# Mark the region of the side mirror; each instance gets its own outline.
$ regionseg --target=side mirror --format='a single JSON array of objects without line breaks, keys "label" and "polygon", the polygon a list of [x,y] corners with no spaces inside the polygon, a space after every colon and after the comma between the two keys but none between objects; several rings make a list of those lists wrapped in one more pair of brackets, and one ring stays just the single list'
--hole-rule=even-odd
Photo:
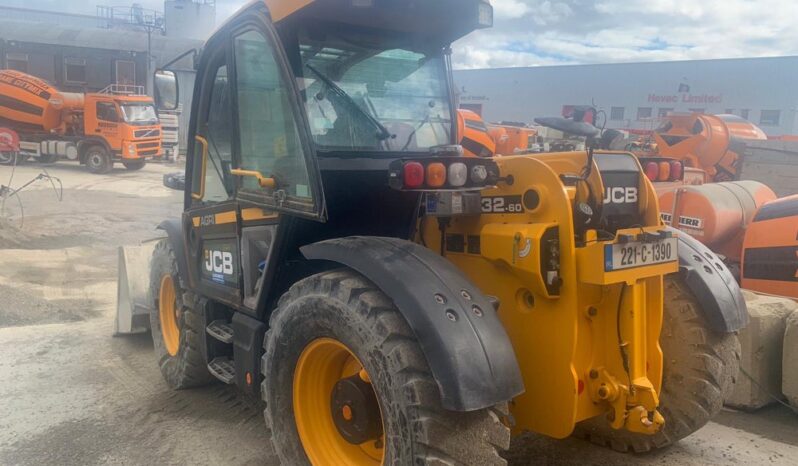
[{"label": "side mirror", "polygon": [[185,173],[180,172],[163,175],[163,185],[168,188],[175,190],[184,191],[185,187]]},{"label": "side mirror", "polygon": [[168,110],[166,111],[176,110],[179,104],[179,86],[177,78],[173,71],[157,70],[154,75],[154,97],[156,105],[159,110]]}]

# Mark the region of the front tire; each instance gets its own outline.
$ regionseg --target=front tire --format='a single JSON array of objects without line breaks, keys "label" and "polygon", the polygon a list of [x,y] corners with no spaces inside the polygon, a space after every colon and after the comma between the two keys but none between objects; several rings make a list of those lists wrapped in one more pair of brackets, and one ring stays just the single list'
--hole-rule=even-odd
[{"label": "front tire", "polygon": [[[506,465],[499,453],[509,446],[510,432],[506,424],[507,404],[468,413],[448,411],[442,408],[439,391],[419,344],[409,326],[391,300],[364,277],[350,270],[340,270],[316,275],[298,282],[282,297],[264,341],[262,396],[266,403],[265,420],[272,433],[272,444],[282,464],[323,466],[354,465]],[[344,406],[342,415],[337,394],[343,385],[360,387],[354,399],[373,400]],[[368,432],[362,437],[356,436],[353,444],[351,430]],[[359,425],[372,427],[358,430]]]},{"label": "front tire", "polygon": [[699,303],[679,274],[671,274],[664,278],[665,292],[664,318],[660,341],[663,354],[663,382],[660,397],[660,411],[666,421],[661,431],[651,436],[620,430],[613,430],[604,418],[596,418],[580,423],[575,431],[576,435],[618,451],[641,453],[668,446],[684,438],[698,430],[720,412],[724,400],[730,393],[739,369],[741,347],[736,334],[716,332],[710,329]]},{"label": "front tire", "polygon": [[176,256],[168,240],[161,240],[154,249],[151,265],[150,282],[153,306],[150,313],[150,323],[155,352],[161,372],[168,385],[175,390],[200,386],[210,383],[213,379],[202,356],[200,334],[203,330],[200,315],[190,304],[184,301],[184,290],[177,266]]},{"label": "front tire", "polygon": [[88,148],[85,157],[85,163],[90,172],[97,174],[105,174],[111,171],[113,167],[113,162],[109,153],[103,146],[96,145]]}]

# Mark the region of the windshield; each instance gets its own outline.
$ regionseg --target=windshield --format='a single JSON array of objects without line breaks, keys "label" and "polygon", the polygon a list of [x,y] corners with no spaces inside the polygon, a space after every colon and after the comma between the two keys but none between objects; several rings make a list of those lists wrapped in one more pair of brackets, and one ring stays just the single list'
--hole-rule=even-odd
[{"label": "windshield", "polygon": [[452,125],[445,61],[441,51],[421,52],[399,47],[364,47],[362,41],[350,41],[328,34],[318,41],[305,37],[299,40],[304,78],[300,80],[300,87],[304,90],[306,109],[315,143],[321,150],[342,151],[426,151],[431,147],[449,144]]},{"label": "windshield", "polygon": [[157,124],[159,121],[154,105],[150,104],[124,104],[120,105],[125,122],[136,125],[144,125]]}]

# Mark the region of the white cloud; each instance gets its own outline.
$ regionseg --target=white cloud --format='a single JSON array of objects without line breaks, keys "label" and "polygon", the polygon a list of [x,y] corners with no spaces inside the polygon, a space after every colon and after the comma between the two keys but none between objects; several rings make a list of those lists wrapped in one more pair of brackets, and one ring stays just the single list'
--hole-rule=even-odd
[{"label": "white cloud", "polygon": [[[798,28],[793,24],[798,16],[798,3],[793,0],[668,0],[492,0],[496,16],[494,29],[476,32],[455,44],[454,63],[459,68],[526,66],[556,64],[720,58],[787,55],[798,54]],[[123,0],[99,0],[95,2],[72,2],[60,0],[0,0],[0,4],[93,14],[95,3],[124,4]],[[217,0],[217,11],[220,22],[240,7],[247,0]],[[147,8],[163,9],[163,0],[136,0]]]},{"label": "white cloud", "polygon": [[[524,11],[524,16],[497,15],[494,29],[474,33],[455,44],[454,63],[459,68],[473,68],[503,66],[531,66],[555,63],[588,63],[772,56],[798,54],[798,30],[793,26],[798,13],[798,3],[790,0],[706,0],[699,2],[688,0],[568,0],[557,2],[530,0],[512,0],[515,9]],[[503,9],[506,2],[498,2]]]}]

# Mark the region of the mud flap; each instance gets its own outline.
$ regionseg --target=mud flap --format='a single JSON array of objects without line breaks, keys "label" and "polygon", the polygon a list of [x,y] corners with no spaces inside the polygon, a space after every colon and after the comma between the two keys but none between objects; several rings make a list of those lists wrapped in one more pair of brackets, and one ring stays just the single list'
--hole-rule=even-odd
[{"label": "mud flap", "polygon": [[117,311],[115,321],[114,335],[121,335],[141,333],[149,331],[149,312],[153,305],[150,292],[150,263],[157,240],[152,240],[135,247],[119,247],[117,306]]}]

